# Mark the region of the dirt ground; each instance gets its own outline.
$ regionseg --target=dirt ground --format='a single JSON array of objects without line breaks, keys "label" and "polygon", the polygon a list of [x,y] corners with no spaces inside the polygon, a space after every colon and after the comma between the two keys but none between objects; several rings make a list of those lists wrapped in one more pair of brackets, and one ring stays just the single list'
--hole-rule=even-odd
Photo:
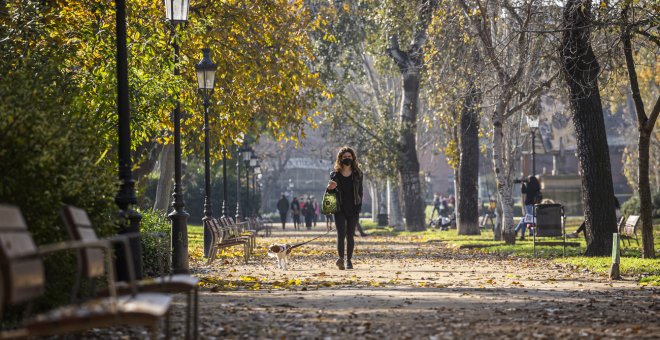
[{"label": "dirt ground", "polygon": [[217,260],[210,266],[198,264],[196,271],[203,279],[205,287],[201,295],[200,337],[207,339],[234,338],[321,338],[325,339],[362,338],[432,339],[475,338],[660,338],[660,291],[639,287],[633,279],[614,281],[596,274],[547,261],[485,255],[473,250],[458,250],[441,243],[431,243],[417,237],[356,237],[356,250],[353,261],[355,269],[341,271],[336,268],[335,236],[331,234],[293,251],[288,271],[277,269],[275,259],[266,256],[265,247],[272,243],[295,243],[323,233],[320,227],[312,231],[294,231],[289,227],[286,231],[276,230],[270,238],[260,238],[255,256],[247,265],[243,264],[238,251]]},{"label": "dirt ground", "polygon": [[[330,234],[294,250],[287,272],[276,268],[276,260],[265,255],[268,244],[294,243],[324,234],[321,226],[312,231],[294,231],[289,227],[284,231],[276,229],[271,237],[260,237],[254,257],[247,264],[243,263],[241,248],[237,247],[222,255],[210,266],[199,260],[190,264],[193,274],[201,276],[199,337],[203,339],[390,339],[578,338],[597,339],[622,338],[660,338],[660,290],[640,287],[633,278],[613,282],[604,276],[543,260],[534,260],[482,254],[476,250],[456,249],[443,243],[429,242],[420,237],[356,237],[356,250],[353,260],[355,269],[340,271],[335,266],[336,255],[335,236]],[[114,329],[89,333],[82,338],[146,338],[145,330]],[[172,320],[174,338],[183,338],[185,296],[176,296]]]}]

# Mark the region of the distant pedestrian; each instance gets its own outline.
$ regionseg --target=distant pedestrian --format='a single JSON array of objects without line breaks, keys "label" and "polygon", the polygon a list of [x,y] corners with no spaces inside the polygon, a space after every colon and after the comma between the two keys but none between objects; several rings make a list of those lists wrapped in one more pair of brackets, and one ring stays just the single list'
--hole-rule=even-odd
[{"label": "distant pedestrian", "polygon": [[308,230],[311,230],[314,218],[315,212],[313,204],[311,198],[308,198],[304,205],[303,212],[305,221],[305,225]]},{"label": "distant pedestrian", "polygon": [[432,220],[436,212],[440,215],[440,209],[441,203],[439,195],[436,193],[434,196],[432,204],[433,204],[433,208],[431,218]]},{"label": "distant pedestrian", "polygon": [[312,200],[314,209],[314,215],[313,222],[315,228],[318,220],[320,216],[320,205],[317,200],[314,196],[312,196]]},{"label": "distant pedestrian", "polygon": [[523,214],[523,217],[515,229],[516,234],[520,229],[521,233],[520,240],[524,240],[527,224],[533,224],[533,205],[536,203],[540,203],[541,198],[540,185],[536,177],[531,175],[527,178],[516,182],[522,183],[521,192],[526,195],[524,203],[525,203]]},{"label": "distant pedestrian", "polygon": [[282,228],[284,231],[287,218],[287,216],[289,208],[289,202],[286,198],[284,194],[282,194],[280,199],[277,203],[277,208],[279,212],[282,225]]},{"label": "distant pedestrian", "polygon": [[301,207],[299,202],[297,198],[295,197],[294,197],[291,203],[290,207],[292,218],[294,225],[294,229],[296,229],[297,230],[300,226],[301,222],[300,218],[301,212]]}]

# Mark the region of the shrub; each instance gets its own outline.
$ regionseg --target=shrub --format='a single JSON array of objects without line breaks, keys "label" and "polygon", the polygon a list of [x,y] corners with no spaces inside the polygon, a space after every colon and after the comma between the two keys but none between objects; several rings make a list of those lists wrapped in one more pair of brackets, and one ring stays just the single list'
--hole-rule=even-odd
[{"label": "shrub", "polygon": [[[160,212],[144,211],[139,211],[142,215],[141,227],[140,231],[141,235],[142,257],[143,265],[143,276],[150,277],[160,276],[162,271],[169,273],[171,254],[170,245],[171,225],[170,220],[166,215]],[[162,237],[154,237],[155,233]]]},{"label": "shrub", "polygon": [[[635,215],[639,215],[640,211],[640,202],[639,195],[635,194],[621,206],[621,211],[623,216]],[[656,218],[660,217],[660,192],[656,192],[652,197],[652,217]]]}]

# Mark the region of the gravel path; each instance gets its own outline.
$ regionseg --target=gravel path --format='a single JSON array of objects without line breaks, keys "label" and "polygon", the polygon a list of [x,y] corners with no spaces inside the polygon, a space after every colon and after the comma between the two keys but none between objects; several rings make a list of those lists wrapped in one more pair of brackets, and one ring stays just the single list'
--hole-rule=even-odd
[{"label": "gravel path", "polygon": [[[239,247],[224,254],[208,267],[199,257],[190,264],[193,272],[202,278],[203,286],[200,296],[200,339],[266,339],[363,339],[546,338],[660,338],[660,290],[639,287],[634,280],[612,281],[603,276],[542,260],[533,260],[485,255],[473,250],[458,250],[439,242],[426,242],[422,237],[356,237],[355,270],[340,271],[335,266],[335,240],[333,235],[325,236],[305,246],[295,249],[287,272],[277,269],[274,259],[266,256],[265,248],[272,243],[295,243],[322,234],[321,227],[313,231],[276,230],[272,237],[259,239],[256,254],[246,266]],[[140,338],[147,335],[141,330],[116,329],[91,333],[83,338]],[[175,338],[182,338],[185,297],[176,296],[172,321]],[[190,254],[199,254],[201,250],[195,249]]]}]

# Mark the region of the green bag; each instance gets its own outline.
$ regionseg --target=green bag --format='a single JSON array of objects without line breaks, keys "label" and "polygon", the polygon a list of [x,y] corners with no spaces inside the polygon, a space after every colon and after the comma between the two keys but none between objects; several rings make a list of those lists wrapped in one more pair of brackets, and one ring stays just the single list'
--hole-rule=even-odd
[{"label": "green bag", "polygon": [[335,214],[337,211],[337,194],[333,192],[326,192],[323,197],[321,209],[322,214],[327,215]]}]

